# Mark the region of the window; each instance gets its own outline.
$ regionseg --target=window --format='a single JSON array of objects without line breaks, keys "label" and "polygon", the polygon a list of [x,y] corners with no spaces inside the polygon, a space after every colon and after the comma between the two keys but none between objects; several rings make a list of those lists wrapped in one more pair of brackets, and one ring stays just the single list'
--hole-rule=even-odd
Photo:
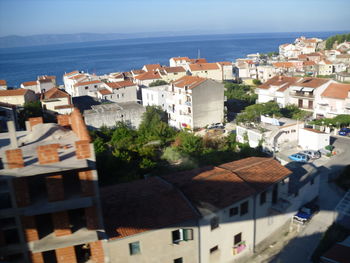
[{"label": "window", "polygon": [[88,88],[88,86],[85,86],[85,90],[89,89]]},{"label": "window", "polygon": [[218,217],[214,217],[210,220],[211,230],[213,230],[219,227],[219,219]]},{"label": "window", "polygon": [[140,248],[140,244],[138,240],[137,242],[129,243],[129,245],[130,255],[134,255],[139,254],[141,253]]},{"label": "window", "polygon": [[234,236],[234,246],[238,245],[242,240],[242,233],[240,233]]},{"label": "window", "polygon": [[266,198],[267,194],[265,190],[264,193],[263,191],[260,195],[260,205],[264,204],[265,202],[266,204]]},{"label": "window", "polygon": [[124,97],[124,93],[120,94],[123,96],[121,97]]},{"label": "window", "polygon": [[218,251],[218,245],[215,246],[210,249],[210,254],[215,253],[213,252]]},{"label": "window", "polygon": [[94,88],[97,88],[99,86],[95,85],[94,84]]},{"label": "window", "polygon": [[183,258],[182,257],[180,258],[174,259],[174,263],[183,263]]},{"label": "window", "polygon": [[238,207],[232,207],[234,208],[230,208],[229,213],[230,217],[237,215],[238,215]]},{"label": "window", "polygon": [[193,240],[193,229],[180,229],[172,231],[172,239],[173,243],[179,243],[180,241],[184,241]]},{"label": "window", "polygon": [[240,205],[240,214],[241,216],[247,214],[248,212],[248,201],[245,202]]}]

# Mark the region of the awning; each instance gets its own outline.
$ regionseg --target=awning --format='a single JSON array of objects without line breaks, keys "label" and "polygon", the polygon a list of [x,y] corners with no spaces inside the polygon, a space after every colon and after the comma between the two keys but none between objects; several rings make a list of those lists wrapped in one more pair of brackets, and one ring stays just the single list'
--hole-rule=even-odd
[{"label": "awning", "polygon": [[314,88],[305,87],[301,89],[303,90],[302,91],[306,92],[310,92],[314,90]]},{"label": "awning", "polygon": [[301,91],[303,87],[293,86],[290,88],[294,91]]}]

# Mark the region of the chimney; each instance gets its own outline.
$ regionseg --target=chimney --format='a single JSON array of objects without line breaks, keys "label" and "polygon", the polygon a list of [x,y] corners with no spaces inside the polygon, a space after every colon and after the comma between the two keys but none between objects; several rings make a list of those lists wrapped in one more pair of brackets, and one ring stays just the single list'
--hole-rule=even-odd
[{"label": "chimney", "polygon": [[8,132],[9,134],[10,139],[11,149],[15,149],[18,148],[18,144],[17,139],[15,126],[14,121],[7,121]]}]

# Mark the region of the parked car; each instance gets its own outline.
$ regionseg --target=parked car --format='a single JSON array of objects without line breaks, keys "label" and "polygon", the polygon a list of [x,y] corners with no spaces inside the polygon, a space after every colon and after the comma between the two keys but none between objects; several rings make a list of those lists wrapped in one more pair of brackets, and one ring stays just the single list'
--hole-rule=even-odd
[{"label": "parked car", "polygon": [[308,203],[300,208],[298,212],[294,215],[293,219],[303,224],[306,223],[311,220],[312,217],[319,212],[319,206],[316,204],[312,203]]},{"label": "parked car", "polygon": [[350,128],[341,128],[339,132],[338,133],[339,135],[344,136],[350,136]]},{"label": "parked car", "polygon": [[287,157],[292,160],[292,161],[305,163],[309,161],[310,158],[306,155],[300,153],[296,153],[298,154],[294,154]]},{"label": "parked car", "polygon": [[321,153],[320,151],[310,150],[306,150],[302,151],[299,153],[307,156],[311,159],[317,159],[321,157]]}]

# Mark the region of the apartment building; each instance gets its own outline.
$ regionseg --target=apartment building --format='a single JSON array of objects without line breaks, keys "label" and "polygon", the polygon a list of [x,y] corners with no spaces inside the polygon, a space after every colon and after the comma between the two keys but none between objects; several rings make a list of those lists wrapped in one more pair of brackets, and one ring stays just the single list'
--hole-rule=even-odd
[{"label": "apartment building", "polygon": [[2,163],[0,174],[1,189],[0,226],[1,245],[0,249],[1,261],[10,262],[19,262],[46,263],[50,262],[69,263],[75,263],[90,260],[99,263],[105,262],[102,238],[104,234],[99,202],[99,194],[97,174],[95,168],[95,156],[88,132],[79,111],[75,109],[71,115],[58,115],[58,124],[44,123],[42,118],[29,118],[28,130],[16,132],[13,123],[9,123],[9,133],[1,133],[1,144],[0,152]]},{"label": "apartment building", "polygon": [[169,125],[181,129],[185,128],[193,130],[214,123],[222,122],[224,119],[224,85],[212,80],[194,76],[185,76],[171,83],[169,87],[169,92],[166,98],[167,111],[169,116]]}]

